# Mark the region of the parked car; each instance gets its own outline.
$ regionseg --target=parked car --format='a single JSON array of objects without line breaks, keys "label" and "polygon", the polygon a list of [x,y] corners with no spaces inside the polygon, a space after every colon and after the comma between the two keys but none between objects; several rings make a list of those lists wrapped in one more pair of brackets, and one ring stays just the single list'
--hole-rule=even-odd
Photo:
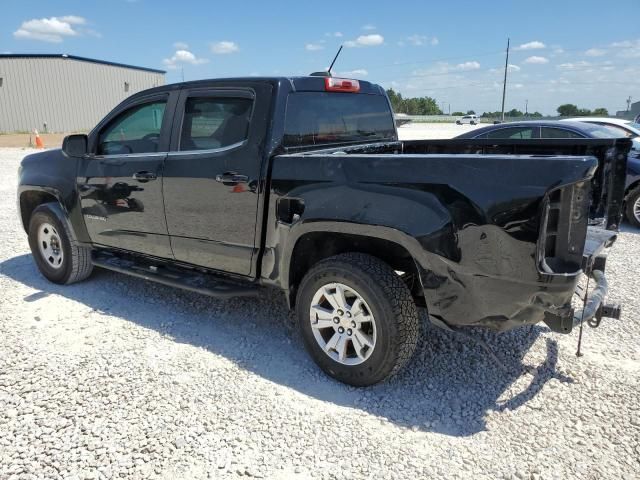
[{"label": "parked car", "polygon": [[[548,121],[531,121],[515,122],[488,126],[465,133],[455,138],[491,139],[520,139],[607,138],[630,137],[627,133],[616,125],[606,125],[601,122],[585,122],[572,120]],[[633,226],[640,227],[640,151],[636,150],[638,139],[634,138],[631,151],[627,161],[627,173],[625,187],[625,217]],[[627,129],[635,128],[632,124]]]},{"label": "parked car", "polygon": [[475,125],[480,123],[480,117],[476,115],[465,115],[455,121],[457,125],[468,124]]},{"label": "parked car", "polygon": [[[399,142],[388,98],[380,86],[358,80],[313,77],[251,78],[195,81],[159,87],[131,95],[100,121],[90,134],[66,136],[62,149],[26,155],[19,169],[18,206],[34,259],[41,273],[53,283],[67,284],[83,280],[99,267],[220,298],[255,295],[269,286],[283,292],[296,317],[306,350],[325,373],[350,385],[369,386],[394,374],[411,358],[418,341],[418,307],[427,307],[431,323],[453,331],[471,325],[503,331],[544,321],[553,331],[567,333],[581,316],[572,309],[572,297],[584,271],[597,285],[584,313],[584,321],[619,316],[619,311],[604,304],[606,251],[614,243],[621,214],[623,173],[630,140],[577,140],[555,148],[550,156],[487,152],[482,170],[467,152],[477,141]],[[430,155],[433,148],[448,148],[446,155]],[[521,148],[522,142],[507,141],[504,148]]]},{"label": "parked car", "polygon": [[618,132],[621,136],[625,136],[632,139],[633,143],[632,151],[634,150],[640,154],[640,124],[626,119],[602,117],[578,117],[574,118],[560,120],[564,122],[570,121],[572,122],[576,121],[584,123],[591,123],[606,126]]}]

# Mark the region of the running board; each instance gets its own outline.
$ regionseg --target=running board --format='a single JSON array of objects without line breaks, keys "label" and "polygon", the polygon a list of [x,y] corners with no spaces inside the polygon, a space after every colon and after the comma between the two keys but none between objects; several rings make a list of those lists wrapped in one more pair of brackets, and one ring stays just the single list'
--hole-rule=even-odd
[{"label": "running board", "polygon": [[198,293],[217,298],[229,298],[243,296],[257,296],[261,290],[255,285],[245,285],[208,274],[195,271],[186,268],[149,265],[141,264],[123,258],[107,255],[94,256],[92,262],[94,266],[133,276],[165,285]]}]

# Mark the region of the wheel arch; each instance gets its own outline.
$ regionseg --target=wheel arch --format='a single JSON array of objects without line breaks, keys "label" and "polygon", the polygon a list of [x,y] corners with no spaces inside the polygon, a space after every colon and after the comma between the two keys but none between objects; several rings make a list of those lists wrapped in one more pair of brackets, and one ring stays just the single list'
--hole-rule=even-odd
[{"label": "wheel arch", "polygon": [[319,261],[339,254],[351,252],[365,253],[381,260],[397,271],[404,272],[403,278],[417,303],[424,304],[422,284],[422,269],[412,252],[417,247],[410,244],[417,241],[397,230],[386,227],[375,227],[341,223],[337,225],[326,224],[321,228],[316,224],[312,230],[299,233],[291,244],[289,254],[283,257],[289,260],[282,265],[282,278],[290,307],[294,309],[297,288],[305,274]]},{"label": "wheel arch", "polygon": [[640,187],[640,176],[638,176],[635,180],[626,187],[625,192],[625,200],[626,202],[626,197],[634,190],[639,187]]},{"label": "wheel arch", "polygon": [[42,187],[26,186],[21,188],[18,200],[18,206],[23,227],[26,233],[28,233],[30,220],[34,210],[40,205],[48,203],[57,204],[61,210],[63,207],[58,190]]}]

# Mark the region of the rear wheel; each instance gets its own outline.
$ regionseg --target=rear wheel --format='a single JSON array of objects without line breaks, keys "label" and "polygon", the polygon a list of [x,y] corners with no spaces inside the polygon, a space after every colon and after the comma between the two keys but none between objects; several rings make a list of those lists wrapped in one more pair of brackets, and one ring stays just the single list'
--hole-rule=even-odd
[{"label": "rear wheel", "polygon": [[627,219],[630,223],[636,227],[640,228],[640,185],[631,191],[627,197],[626,202],[626,215]]},{"label": "rear wheel", "polygon": [[91,249],[80,246],[75,242],[66,224],[60,221],[49,204],[43,204],[36,208],[31,217],[29,225],[29,244],[37,266],[41,273],[50,281],[61,284],[68,284],[83,280],[91,274],[93,266],[91,260]]},{"label": "rear wheel", "polygon": [[358,253],[341,254],[322,261],[309,271],[301,283],[298,291],[296,309],[298,324],[307,350],[314,360],[325,373],[342,382],[356,386],[368,386],[382,381],[398,372],[411,357],[416,347],[418,335],[418,314],[409,290],[399,277],[387,264],[372,256]]}]

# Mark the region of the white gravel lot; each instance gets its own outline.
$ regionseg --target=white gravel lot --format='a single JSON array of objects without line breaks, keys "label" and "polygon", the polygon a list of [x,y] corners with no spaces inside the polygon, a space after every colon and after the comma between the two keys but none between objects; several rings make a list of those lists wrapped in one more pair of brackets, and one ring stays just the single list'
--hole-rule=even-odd
[{"label": "white gravel lot", "polygon": [[457,125],[454,123],[415,123],[411,122],[398,128],[398,135],[401,140],[415,140],[432,139],[451,138],[481,127],[488,126],[488,124],[474,125],[465,124],[461,125]]},{"label": "white gravel lot", "polygon": [[585,329],[583,358],[575,358],[577,331],[567,336],[550,333],[545,326],[528,327],[502,335],[487,333],[483,336],[508,366],[509,373],[502,372],[478,347],[464,339],[425,325],[423,342],[409,368],[388,383],[365,389],[351,388],[326,378],[307,356],[292,326],[283,298],[278,294],[252,299],[220,301],[100,270],[84,283],[63,287],[46,282],[36,270],[16,213],[15,190],[18,162],[28,151],[4,148],[0,153],[0,475],[0,479],[48,479],[143,478],[184,479],[254,477],[281,479],[334,478],[487,478],[583,478],[640,479],[640,354],[639,350],[640,232],[625,226],[608,264],[611,300],[624,302],[624,317],[621,321],[605,320],[599,329]]}]

